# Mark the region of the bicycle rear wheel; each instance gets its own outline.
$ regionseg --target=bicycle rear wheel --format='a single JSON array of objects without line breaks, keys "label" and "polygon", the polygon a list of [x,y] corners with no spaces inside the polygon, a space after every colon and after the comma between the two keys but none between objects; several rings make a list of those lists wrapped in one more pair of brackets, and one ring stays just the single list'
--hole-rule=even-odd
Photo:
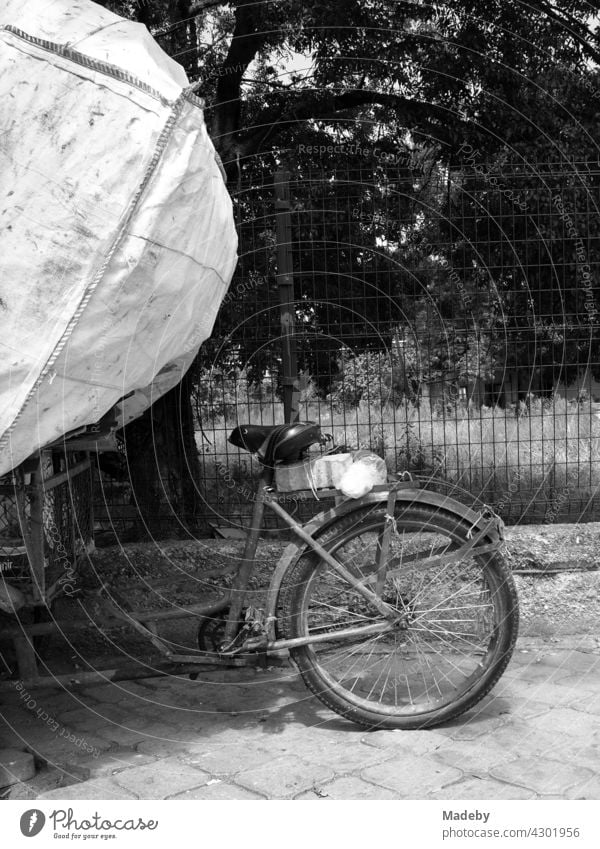
[{"label": "bicycle rear wheel", "polygon": [[365,727],[409,729],[430,727],[449,720],[470,709],[490,691],[508,664],[517,637],[518,606],[513,577],[499,552],[451,558],[451,554],[467,542],[470,526],[463,518],[423,505],[396,505],[395,524],[386,556],[381,555],[386,506],[360,508],[335,522],[317,539],[324,548],[395,610],[405,615],[406,629],[336,639],[336,631],[385,621],[383,616],[314,552],[308,552],[291,567],[282,587],[279,629],[286,638],[331,634],[331,639],[290,650],[306,685],[331,709]]}]

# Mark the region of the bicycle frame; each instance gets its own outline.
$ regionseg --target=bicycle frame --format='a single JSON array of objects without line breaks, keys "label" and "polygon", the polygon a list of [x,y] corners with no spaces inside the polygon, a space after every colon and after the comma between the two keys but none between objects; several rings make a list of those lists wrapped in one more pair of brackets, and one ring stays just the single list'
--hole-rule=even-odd
[{"label": "bicycle frame", "polygon": [[[264,627],[259,637],[246,639],[242,645],[235,648],[234,654],[251,651],[276,651],[333,639],[342,640],[365,635],[406,628],[405,618],[381,599],[381,593],[389,547],[389,541],[395,525],[393,518],[396,500],[425,502],[443,511],[448,511],[472,523],[471,537],[466,544],[450,552],[426,557],[424,567],[440,561],[449,562],[456,561],[476,548],[478,554],[491,553],[502,545],[501,525],[495,515],[478,514],[470,508],[447,496],[417,488],[414,481],[401,481],[377,487],[367,496],[358,500],[349,500],[316,518],[304,528],[278,503],[276,493],[272,486],[274,474],[273,470],[265,467],[261,475],[255,499],[252,518],[242,560],[231,590],[231,602],[225,631],[223,656],[228,654],[227,647],[233,646],[238,630],[247,587],[252,571],[265,509],[269,509],[282,519],[301,543],[292,543],[281,558],[272,577],[268,591]],[[305,551],[307,547],[318,554],[339,576],[365,598],[382,616],[383,622],[365,626],[345,629],[334,634],[320,635],[284,640],[276,638],[275,627],[278,597],[284,575],[295,558]],[[375,570],[368,580],[357,578],[320,545],[314,535],[332,520],[363,506],[375,505],[386,501],[387,520],[378,540]],[[330,490],[326,495],[341,496],[336,490]],[[376,585],[374,590],[369,588],[368,583]],[[486,537],[489,543],[479,545]]]},{"label": "bicycle frame", "polygon": [[[225,632],[224,645],[229,645],[235,640],[244,603],[245,593],[252,571],[265,509],[267,507],[277,514],[288,526],[298,538],[317,553],[347,582],[351,585],[384,616],[387,622],[358,628],[346,629],[337,633],[336,638],[343,639],[373,633],[381,633],[399,626],[401,618],[396,612],[333,557],[282,508],[273,495],[272,483],[274,474],[272,469],[265,467],[260,478],[253,510],[252,522],[246,542],[242,562],[238,570],[231,592],[231,603]],[[327,638],[331,641],[331,635],[316,636],[291,640],[277,640],[274,633],[275,607],[267,611],[265,634],[255,640],[246,640],[240,650],[278,650],[319,641]]]}]

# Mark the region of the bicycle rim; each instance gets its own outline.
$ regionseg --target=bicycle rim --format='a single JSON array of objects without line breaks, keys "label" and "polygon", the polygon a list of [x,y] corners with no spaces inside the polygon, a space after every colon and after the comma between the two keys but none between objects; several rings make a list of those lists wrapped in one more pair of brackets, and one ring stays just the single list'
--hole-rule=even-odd
[{"label": "bicycle rim", "polygon": [[399,512],[384,564],[378,552],[385,520],[381,509],[342,519],[327,532],[326,548],[357,577],[367,582],[384,600],[405,617],[407,629],[335,641],[335,631],[382,622],[383,618],[362,596],[316,555],[310,554],[300,560],[293,571],[286,609],[287,631],[291,637],[331,633],[332,640],[295,649],[293,656],[307,684],[328,706],[368,727],[424,727],[437,724],[464,712],[485,695],[501,675],[509,659],[516,638],[517,606],[513,580],[499,555],[466,556],[457,562],[443,558],[464,543],[468,529],[462,521],[416,506]]}]

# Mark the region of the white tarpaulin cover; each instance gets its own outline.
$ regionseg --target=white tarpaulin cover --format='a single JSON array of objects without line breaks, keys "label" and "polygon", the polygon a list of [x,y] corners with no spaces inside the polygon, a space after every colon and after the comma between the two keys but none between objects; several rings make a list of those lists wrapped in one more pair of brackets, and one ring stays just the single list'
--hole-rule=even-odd
[{"label": "white tarpaulin cover", "polygon": [[211,329],[235,267],[237,241],[229,198],[212,143],[207,135],[199,99],[185,90],[187,78],[181,67],[162,52],[142,25],[126,21],[87,0],[4,0],[0,12],[0,231],[2,235],[0,303],[0,475],[12,469],[32,453],[73,429],[96,422],[123,396],[138,389],[132,400],[136,414],[179,381]]}]

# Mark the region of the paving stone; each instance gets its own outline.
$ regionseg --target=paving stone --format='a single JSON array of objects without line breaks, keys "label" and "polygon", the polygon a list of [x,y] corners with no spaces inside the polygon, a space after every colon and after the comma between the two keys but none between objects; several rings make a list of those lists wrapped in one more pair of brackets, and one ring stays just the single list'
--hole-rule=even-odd
[{"label": "paving stone", "polygon": [[75,800],[79,799],[84,800],[110,800],[147,798],[143,796],[138,797],[135,793],[125,789],[106,779],[95,779],[41,793],[36,798],[42,800],[46,799]]},{"label": "paving stone", "polygon": [[[143,717],[140,721],[140,727],[157,727],[160,725],[170,730],[170,736],[180,736],[182,731],[188,736],[194,737],[199,734],[204,733],[207,728],[212,727],[217,724],[212,718],[197,712],[192,713],[183,711],[175,712],[171,710],[170,714],[161,716],[153,716],[150,712]],[[223,721],[222,718],[217,721]]]},{"label": "paving stone", "polygon": [[[242,726],[236,725],[238,718],[232,718],[212,725],[207,723],[195,733],[186,732],[175,739],[177,732],[166,729],[162,726],[148,726],[150,733],[145,739],[144,745],[140,744],[135,747],[140,751],[150,751],[148,747],[166,744],[171,746],[173,751],[182,749],[195,754],[217,749],[221,747],[245,747],[250,741],[262,747],[262,740],[257,738],[261,736],[258,723],[250,725],[244,722]],[[270,738],[266,738],[270,744]]]},{"label": "paving stone", "polygon": [[543,755],[556,749],[557,743],[556,735],[540,729],[536,727],[536,719],[527,720],[507,718],[504,724],[493,731],[492,739],[496,745],[506,750],[508,754],[521,757],[525,751],[527,754]]},{"label": "paving stone", "polygon": [[597,677],[593,675],[582,677],[579,675],[571,675],[564,678],[556,684],[557,690],[564,690],[567,695],[567,705],[584,696],[597,695],[598,689]]},{"label": "paving stone", "polygon": [[157,695],[154,702],[150,699],[145,700],[139,699],[136,706],[149,706],[153,704],[157,704],[161,707],[179,710],[184,709],[201,712],[211,709],[212,701],[212,690],[208,694],[206,690],[188,691],[184,691],[168,690]]},{"label": "paving stone", "polygon": [[301,746],[307,738],[320,742],[334,742],[340,739],[340,735],[346,740],[358,742],[365,732],[357,726],[337,717],[326,709],[323,714],[324,720],[312,713],[308,715],[304,713],[283,714],[279,713],[272,714],[266,713],[256,715],[251,721],[249,727],[253,727],[277,741],[280,748],[286,748],[293,753],[297,746]]},{"label": "paving stone", "polygon": [[[51,716],[56,716],[59,711],[69,710],[74,709],[78,706],[73,699],[62,695],[53,698],[43,691],[34,690],[21,700],[19,704],[15,704],[7,708],[1,707],[0,712],[9,722],[22,720],[26,715],[33,721],[39,721],[38,713],[43,712]],[[27,703],[30,707],[25,707]]]},{"label": "paving stone", "polygon": [[123,703],[115,704],[109,704],[101,705],[97,711],[97,715],[104,719],[120,725],[123,724],[131,727],[142,717],[138,712],[124,706]]},{"label": "paving stone", "polygon": [[523,757],[517,760],[494,767],[490,770],[490,774],[493,778],[530,789],[541,795],[562,795],[570,788],[586,781],[593,777],[593,773],[585,768],[554,760],[539,758]]},{"label": "paving stone", "polygon": [[9,790],[7,790],[3,796],[3,800],[34,800],[38,795],[38,791],[33,787],[31,782],[24,783],[18,782],[11,786]]},{"label": "paving stone", "polygon": [[[562,650],[558,651],[553,651],[544,647],[540,648],[534,648],[523,650],[517,647],[511,658],[507,671],[508,672],[512,671],[514,667],[528,666],[541,660],[544,660],[554,666],[560,666],[564,664],[567,652]],[[517,644],[518,647],[521,641],[519,640]]]},{"label": "paving stone", "polygon": [[318,764],[310,763],[292,755],[272,759],[268,764],[259,767],[241,772],[235,782],[253,791],[258,792],[270,798],[278,799],[291,798],[312,787],[334,777],[333,770]]},{"label": "paving stone", "polygon": [[201,745],[195,741],[188,743],[176,743],[168,741],[151,739],[144,738],[141,742],[135,744],[135,750],[143,754],[147,754],[158,759],[181,753],[189,753],[195,745]]},{"label": "paving stone", "polygon": [[157,705],[149,703],[138,703],[134,714],[147,721],[154,722],[163,722],[177,727],[186,716],[191,716],[199,723],[203,714],[201,711],[191,713],[178,707],[172,706]]},{"label": "paving stone", "polygon": [[499,712],[504,712],[504,709],[509,709],[511,703],[514,698],[519,695],[522,687],[522,678],[516,677],[506,676],[506,672],[504,677],[495,685],[493,692],[495,697],[503,704],[503,710]]},{"label": "paving stone", "polygon": [[73,765],[77,767],[86,769],[90,779],[108,776],[132,766],[140,766],[149,763],[155,762],[155,757],[129,749],[122,748],[115,751],[104,752],[95,757],[91,757],[79,758]]},{"label": "paving stone", "polygon": [[0,788],[15,784],[20,781],[26,781],[35,775],[35,765],[33,756],[29,753],[19,749],[10,748],[0,749]]},{"label": "paving stone", "polygon": [[[16,687],[12,686],[11,689],[3,689],[0,693],[0,709],[3,713],[6,708],[17,706],[22,702],[20,691],[16,691]],[[12,682],[13,685],[17,682]]]},{"label": "paving stone", "polygon": [[85,708],[58,714],[58,719],[66,725],[88,731],[95,732],[108,726],[114,724],[118,726],[124,725],[130,727],[136,723],[144,724],[146,720],[133,711],[125,711],[121,705],[114,705],[114,703]]},{"label": "paving stone", "polygon": [[113,779],[118,785],[135,794],[142,799],[164,799],[174,795],[206,784],[211,776],[207,773],[183,763],[175,757],[163,759],[157,762],[126,769],[116,774]]},{"label": "paving stone", "polygon": [[79,755],[104,751],[110,747],[110,743],[102,738],[77,730],[62,727],[53,732],[48,728],[39,734],[30,736],[27,742],[28,749],[37,756],[53,764],[59,764]]},{"label": "paving stone", "polygon": [[101,684],[96,686],[86,687],[82,690],[84,698],[90,697],[101,704],[106,703],[117,703],[129,697],[129,693],[123,690],[118,683],[110,682],[111,683]]},{"label": "paving stone", "polygon": [[35,713],[20,706],[1,708],[2,728],[7,727],[9,728],[22,727],[29,725],[35,725],[39,720]]},{"label": "paving stone", "polygon": [[598,669],[576,670],[568,667],[564,669],[565,675],[556,682],[558,686],[564,686],[590,690],[594,690],[594,682],[597,681],[600,671],[600,666]]},{"label": "paving stone", "polygon": [[448,746],[447,735],[440,733],[438,728],[434,730],[415,730],[411,731],[391,730],[384,730],[368,733],[361,738],[361,742],[365,745],[383,749],[395,749],[417,755],[426,754],[439,748]]},{"label": "paving stone", "polygon": [[594,772],[600,770],[600,743],[592,743],[588,746],[584,745],[583,746],[573,745],[570,741],[565,744],[559,745],[553,754],[553,759],[564,761],[588,768]]},{"label": "paving stone", "polygon": [[265,797],[233,784],[220,781],[216,783],[210,784],[177,794],[167,798],[177,800],[264,800]]},{"label": "paving stone", "polygon": [[525,679],[531,683],[551,683],[555,684],[562,678],[573,673],[571,671],[562,666],[549,665],[542,660],[533,661],[528,664],[522,664],[518,666],[509,666],[503,675],[503,679]]},{"label": "paving stone", "polygon": [[556,734],[559,739],[563,735],[588,739],[590,734],[600,730],[600,717],[594,716],[584,717],[583,713],[570,708],[557,708],[535,719],[535,726],[537,730]]},{"label": "paving stone", "polygon": [[442,749],[432,754],[432,760],[461,770],[466,775],[471,775],[480,778],[485,778],[491,767],[515,758],[515,754],[510,752],[494,743],[493,738],[458,744],[451,748]]},{"label": "paving stone", "polygon": [[[132,697],[139,697],[140,700],[150,699],[156,691],[151,684],[152,679],[143,679],[139,681],[120,681],[119,686],[123,694],[123,697],[126,698],[128,694]],[[134,702],[138,700],[137,698],[134,698]]]},{"label": "paving stone", "polygon": [[531,683],[524,680],[519,687],[519,692],[521,696],[531,700],[546,703],[553,707],[560,706],[568,706],[575,696],[570,688],[557,686],[556,684],[542,683]]},{"label": "paving stone", "polygon": [[525,800],[535,798],[535,793],[530,790],[490,779],[483,779],[476,777],[469,777],[462,781],[445,787],[443,789],[429,795],[428,799],[474,800],[483,799],[514,799]]},{"label": "paving stone", "polygon": [[403,799],[421,799],[462,778],[462,771],[439,763],[434,763],[429,758],[410,757],[394,759],[364,770],[361,774],[361,778],[395,791]]},{"label": "paving stone", "polygon": [[126,747],[135,745],[148,739],[148,736],[142,728],[136,729],[121,727],[111,724],[105,724],[104,727],[98,729],[96,733],[100,737],[109,743],[109,745],[115,744]]},{"label": "paving stone", "polygon": [[453,741],[470,741],[475,740],[484,736],[489,736],[496,729],[502,726],[506,720],[501,716],[495,716],[484,718],[475,717],[471,720],[467,719],[449,735]]},{"label": "paving stone", "polygon": [[364,800],[395,800],[400,797],[392,791],[365,781],[355,776],[343,776],[297,795],[294,800],[307,801]]},{"label": "paving stone", "polygon": [[578,672],[587,674],[593,672],[600,675],[600,655],[579,651],[562,651],[560,652],[543,654],[544,662],[548,665],[560,667],[569,670],[570,674]]},{"label": "paving stone", "polygon": [[55,711],[59,709],[74,709],[87,701],[76,684],[69,684],[45,689],[41,688],[35,690],[35,697],[44,709]]},{"label": "paving stone", "polygon": [[180,755],[181,761],[215,775],[232,775],[259,766],[272,760],[274,756],[273,751],[266,747],[262,748],[248,744],[244,746],[231,745],[208,748],[206,752],[184,754]]},{"label": "paving stone", "polygon": [[597,773],[585,781],[570,788],[565,795],[566,799],[581,800],[600,800],[600,777]]},{"label": "paving stone", "polygon": [[591,714],[600,715],[600,694],[596,688],[596,692],[589,694],[583,694],[579,693],[569,704],[572,709]]},{"label": "paving stone", "polygon": [[[330,766],[329,759],[325,753],[339,744],[341,736],[344,740],[343,732],[320,729],[308,728],[298,725],[292,734],[287,729],[281,733],[270,735],[264,735],[264,744],[268,749],[273,757],[295,755],[307,761]],[[359,749],[366,749],[365,756],[370,764],[372,760],[371,752],[375,752],[378,761],[384,759],[385,753],[380,750],[368,749],[361,744],[358,735],[346,739],[346,746],[348,750]],[[342,754],[340,749],[336,748],[333,750]]]},{"label": "paving stone", "polygon": [[150,740],[160,740],[179,744],[189,742],[191,736],[189,731],[178,729],[174,726],[163,723],[149,723],[141,726],[140,731],[143,732],[145,739]]},{"label": "paving stone", "polygon": [[23,749],[26,744],[24,739],[23,730],[21,727],[21,733],[17,730],[8,729],[5,725],[4,727],[0,728],[0,749],[10,748],[19,749]]},{"label": "paving stone", "polygon": [[55,739],[55,733],[51,731],[48,727],[39,723],[34,727],[30,727],[22,729],[22,744],[14,747],[18,749],[29,749],[34,750],[36,746],[51,745]]},{"label": "paving stone", "polygon": [[551,705],[546,702],[538,701],[518,696],[515,696],[508,700],[509,705],[507,716],[518,719],[528,719],[540,716],[552,709]]},{"label": "paving stone", "polygon": [[174,709],[181,701],[185,701],[185,694],[181,693],[176,695],[169,690],[157,690],[153,689],[146,689],[144,693],[138,693],[134,694],[128,693],[124,695],[122,700],[117,703],[121,706],[126,705],[131,708],[137,710],[142,710],[154,708],[159,709]]},{"label": "paving stone", "polygon": [[90,707],[86,707],[57,713],[57,719],[70,727],[90,731],[99,729],[106,725],[106,720],[94,709]]},{"label": "paving stone", "polygon": [[472,716],[486,719],[505,715],[511,711],[514,694],[512,690],[508,691],[501,691],[495,690],[486,697],[474,708],[463,716],[468,719]]},{"label": "paving stone", "polygon": [[[397,757],[396,751],[367,747],[359,741],[346,743],[337,741],[333,743],[322,745],[320,750],[310,755],[310,761],[333,768],[336,774],[341,775],[364,768],[370,765],[383,762],[388,759]],[[306,757],[303,751],[297,751],[298,756]]]}]

